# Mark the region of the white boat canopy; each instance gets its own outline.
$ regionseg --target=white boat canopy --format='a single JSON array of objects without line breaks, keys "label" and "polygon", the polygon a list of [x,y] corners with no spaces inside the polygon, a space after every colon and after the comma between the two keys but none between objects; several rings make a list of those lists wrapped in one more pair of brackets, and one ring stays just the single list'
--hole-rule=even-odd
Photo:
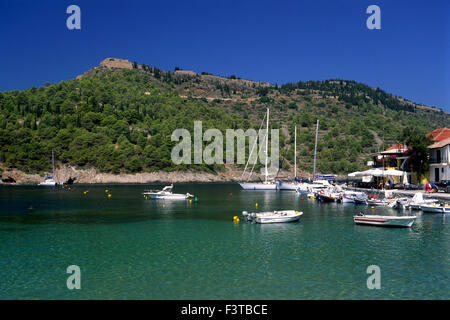
[{"label": "white boat canopy", "polygon": [[377,177],[386,176],[404,176],[405,172],[403,171],[393,169],[383,170],[376,168],[375,169],[371,169],[361,172],[354,172],[349,174],[348,176],[351,177],[356,177],[373,176]]}]

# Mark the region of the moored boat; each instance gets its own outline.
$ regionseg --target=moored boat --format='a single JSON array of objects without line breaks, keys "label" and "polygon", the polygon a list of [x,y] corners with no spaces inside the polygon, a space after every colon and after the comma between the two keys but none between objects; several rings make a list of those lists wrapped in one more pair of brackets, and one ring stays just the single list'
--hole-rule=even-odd
[{"label": "moored boat", "polygon": [[184,194],[176,194],[172,193],[173,185],[171,185],[163,188],[163,190],[159,191],[147,191],[143,193],[144,197],[146,197],[155,200],[183,200],[191,198],[195,197],[194,196],[188,193]]},{"label": "moored boat", "polygon": [[349,195],[344,194],[341,199],[341,202],[344,203],[354,203],[355,196]]},{"label": "moored boat", "polygon": [[[245,190],[277,190],[277,184],[273,182],[270,182],[268,177],[269,175],[267,164],[268,166],[268,150],[269,128],[269,110],[267,107],[267,114],[262,121],[261,128],[263,124],[265,119],[267,120],[266,125],[266,131],[264,139],[265,143],[265,181],[260,183],[256,182],[245,182],[239,183],[241,187]],[[244,176],[255,147],[258,140],[256,138],[251,150],[245,167],[242,176]],[[250,173],[248,178],[250,178],[253,172],[254,165]]]},{"label": "moored boat", "polygon": [[319,193],[318,196],[318,200],[322,202],[336,202],[338,198],[337,196],[324,194],[323,193]]},{"label": "moored boat", "polygon": [[416,219],[416,216],[389,216],[369,215],[365,215],[360,212],[360,215],[354,216],[353,219],[356,224],[361,224],[377,226],[392,227],[411,227]]},{"label": "moored boat", "polygon": [[280,223],[293,222],[298,221],[303,213],[295,210],[284,210],[280,211],[274,211],[255,213],[248,213],[247,211],[243,211],[242,214],[246,220],[251,222],[263,224],[272,223]]},{"label": "moored boat", "polygon": [[434,213],[450,213],[450,205],[448,204],[424,204],[420,206],[420,207],[423,212]]},{"label": "moored boat", "polygon": [[274,183],[266,182],[268,183],[262,182],[264,183],[255,183],[247,182],[245,183],[239,183],[241,187],[245,190],[275,190],[277,189],[277,185]]},{"label": "moored boat", "polygon": [[385,206],[389,204],[389,202],[381,199],[369,199],[365,202],[367,202],[367,205],[372,206]]},{"label": "moored boat", "polygon": [[408,205],[409,209],[414,210],[421,210],[421,206],[424,205],[428,205],[436,203],[439,200],[433,199],[423,199],[423,195],[420,191],[419,193],[416,193]]},{"label": "moored boat", "polygon": [[362,204],[366,205],[367,203],[367,195],[363,194],[364,195],[359,195],[355,197],[354,198],[354,203],[357,204]]},{"label": "moored boat", "polygon": [[52,177],[54,176],[48,176],[44,181],[38,184],[40,186],[55,186],[57,184],[54,178]]}]

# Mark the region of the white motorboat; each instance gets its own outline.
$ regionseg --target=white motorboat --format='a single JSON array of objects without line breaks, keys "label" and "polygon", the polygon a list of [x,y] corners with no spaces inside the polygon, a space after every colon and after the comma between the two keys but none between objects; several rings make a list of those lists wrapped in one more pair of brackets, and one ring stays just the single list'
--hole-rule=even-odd
[{"label": "white motorboat", "polygon": [[246,220],[251,222],[263,224],[272,223],[279,223],[294,222],[299,220],[301,215],[303,215],[303,212],[292,210],[284,210],[280,211],[275,211],[255,213],[248,213],[247,211],[243,211],[242,214]]},{"label": "white motorboat", "polygon": [[298,184],[297,191],[299,193],[316,193],[332,187],[333,187],[329,182],[328,180],[317,180],[310,183],[302,183]]},{"label": "white motorboat", "polygon": [[356,224],[361,224],[377,226],[392,227],[411,227],[416,219],[416,216],[389,216],[369,215],[365,215],[360,213],[360,215],[354,216],[353,219]]},{"label": "white motorboat", "polygon": [[432,204],[437,202],[439,200],[431,199],[423,199],[423,195],[420,191],[419,193],[416,193],[412,199],[409,204],[409,209],[414,210],[421,210],[421,206],[423,205],[427,205]]},{"label": "white motorboat", "polygon": [[239,183],[244,190],[276,190],[277,188],[277,184],[268,182],[256,183],[246,182],[248,183]]},{"label": "white motorboat", "polygon": [[450,205],[448,204],[424,204],[420,206],[420,207],[423,212],[434,213],[450,213]]},{"label": "white motorboat", "polygon": [[147,191],[143,193],[144,197],[146,197],[155,200],[183,200],[191,198],[195,197],[194,196],[188,193],[184,194],[176,194],[172,193],[173,185],[171,185],[163,188],[163,190],[159,191]]}]

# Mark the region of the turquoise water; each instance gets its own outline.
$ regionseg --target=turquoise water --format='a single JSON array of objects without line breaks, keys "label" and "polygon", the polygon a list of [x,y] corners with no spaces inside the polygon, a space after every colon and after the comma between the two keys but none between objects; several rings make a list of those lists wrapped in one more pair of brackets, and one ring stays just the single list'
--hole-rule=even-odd
[{"label": "turquoise water", "polygon": [[[319,203],[314,200],[302,200],[292,192],[254,191],[243,191],[235,184],[188,184],[175,186],[174,192],[195,194],[199,199],[198,203],[144,200],[140,193],[145,189],[142,185],[76,186],[75,192],[60,188],[26,187],[0,187],[0,299],[450,299],[450,215],[418,213],[416,222],[411,229],[396,229],[354,225],[351,217],[362,209],[377,214],[395,215],[396,211],[386,208],[356,207],[352,204]],[[264,225],[255,225],[243,222],[233,224],[233,216],[255,208],[255,203],[259,203],[258,210],[293,209],[305,212],[299,223]],[[70,265],[78,265],[81,269],[81,290],[68,290],[66,268]],[[381,270],[381,290],[369,290],[365,284],[370,275],[365,272],[369,265],[378,265]],[[112,194],[110,199],[106,198],[105,187]]]}]

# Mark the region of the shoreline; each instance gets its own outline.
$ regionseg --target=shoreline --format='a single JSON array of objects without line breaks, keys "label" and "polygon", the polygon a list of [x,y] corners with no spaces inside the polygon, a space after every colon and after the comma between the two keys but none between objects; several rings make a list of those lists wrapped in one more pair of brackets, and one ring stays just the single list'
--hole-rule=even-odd
[{"label": "shoreline", "polygon": [[[63,166],[55,170],[55,177],[56,181],[66,184],[69,179],[75,179],[73,185],[84,184],[160,184],[183,183],[236,183],[241,182],[242,170],[227,166],[224,171],[215,173],[186,171],[178,171],[166,172],[162,171],[152,172],[143,172],[132,174],[126,173],[116,174],[100,172],[96,168],[82,169],[78,169],[72,166]],[[20,170],[7,168],[0,165],[2,170],[1,175],[0,185],[28,185],[30,186],[37,185],[45,179],[45,175],[37,174],[27,174]],[[264,181],[264,176],[260,174],[253,174],[252,179],[247,180],[251,182]],[[287,172],[284,171],[279,174],[280,181],[291,175]],[[5,182],[1,180],[10,180],[15,182]]]}]

